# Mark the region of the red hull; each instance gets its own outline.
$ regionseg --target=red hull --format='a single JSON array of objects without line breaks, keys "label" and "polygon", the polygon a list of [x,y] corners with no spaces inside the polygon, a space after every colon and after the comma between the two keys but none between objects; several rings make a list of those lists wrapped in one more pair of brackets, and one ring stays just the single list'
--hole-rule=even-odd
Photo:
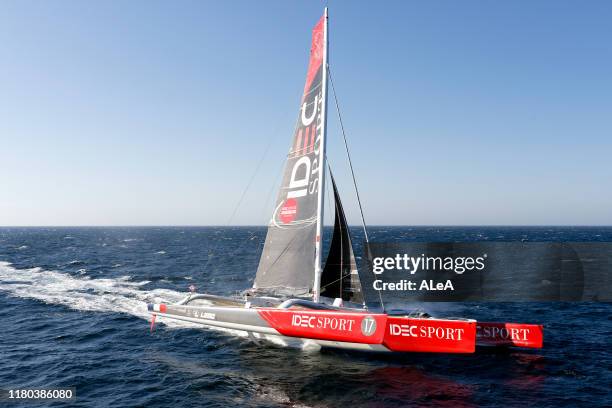
[{"label": "red hull", "polygon": [[478,322],[477,327],[477,340],[479,345],[500,346],[512,346],[528,348],[542,348],[543,344],[543,326],[531,324],[505,323]]}]

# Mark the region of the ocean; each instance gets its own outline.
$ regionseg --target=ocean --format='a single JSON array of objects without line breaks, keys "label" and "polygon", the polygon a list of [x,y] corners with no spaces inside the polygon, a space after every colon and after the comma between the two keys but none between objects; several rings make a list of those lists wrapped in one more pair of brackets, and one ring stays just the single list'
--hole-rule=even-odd
[{"label": "ocean", "polygon": [[[75,387],[76,399],[70,402],[0,402],[0,406],[74,407],[229,407],[340,407],[433,406],[454,407],[503,406],[574,407],[612,406],[612,305],[608,303],[440,303],[426,306],[427,310],[439,316],[461,316],[479,319],[544,324],[545,343],[543,350],[513,350],[479,349],[472,355],[396,354],[391,355],[322,350],[302,350],[255,343],[245,338],[184,323],[159,323],[151,333],[145,302],[173,302],[183,297],[191,284],[200,292],[231,295],[252,285],[266,231],[260,227],[60,227],[56,228],[0,228],[0,389]],[[612,227],[370,227],[372,241],[612,241]],[[363,238],[357,227],[352,232],[356,243]]]}]

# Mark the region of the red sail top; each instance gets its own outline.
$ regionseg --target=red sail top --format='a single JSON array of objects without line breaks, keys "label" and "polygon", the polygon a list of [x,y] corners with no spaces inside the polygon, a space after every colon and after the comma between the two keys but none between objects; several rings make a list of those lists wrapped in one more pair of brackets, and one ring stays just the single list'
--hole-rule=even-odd
[{"label": "red sail top", "polygon": [[312,40],[309,63],[303,95],[303,99],[305,99],[313,80],[322,64],[324,57],[324,24],[325,16],[322,16],[313,29],[312,36]]}]

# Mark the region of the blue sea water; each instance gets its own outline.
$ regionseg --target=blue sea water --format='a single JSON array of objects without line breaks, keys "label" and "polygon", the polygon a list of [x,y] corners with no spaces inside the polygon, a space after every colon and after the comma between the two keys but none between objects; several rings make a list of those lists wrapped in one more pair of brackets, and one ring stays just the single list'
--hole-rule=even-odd
[{"label": "blue sea water", "polygon": [[[266,229],[255,227],[127,227],[123,228],[0,228],[0,388],[75,387],[77,398],[74,402],[18,403],[0,401],[1,406],[192,407],[240,406],[257,407],[422,406],[466,407],[487,406],[536,406],[541,407],[612,406],[612,343],[612,305],[604,303],[438,304],[431,306],[433,313],[491,320],[541,323],[545,325],[545,347],[541,350],[479,350],[474,355],[438,355],[420,354],[386,355],[292,349],[254,343],[245,338],[183,324],[161,324],[150,334],[145,302],[179,300],[193,283],[200,291],[229,295],[252,285]],[[612,227],[372,227],[372,240],[387,241],[612,241]],[[354,229],[355,242],[360,242],[360,230]]]}]

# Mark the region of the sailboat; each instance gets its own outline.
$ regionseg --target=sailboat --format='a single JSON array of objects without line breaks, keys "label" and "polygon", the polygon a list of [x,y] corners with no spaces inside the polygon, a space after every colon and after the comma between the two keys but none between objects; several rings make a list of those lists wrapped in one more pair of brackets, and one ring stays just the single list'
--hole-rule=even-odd
[{"label": "sailboat", "polygon": [[313,28],[310,59],[296,127],[286,162],[282,183],[269,225],[253,287],[235,298],[192,292],[176,304],[147,304],[154,322],[156,316],[200,324],[204,327],[236,330],[247,333],[252,339],[264,339],[285,344],[315,344],[322,347],[388,352],[418,352],[473,353],[477,344],[542,348],[542,326],[533,324],[485,323],[470,319],[435,318],[426,314],[407,310],[387,310],[381,299],[366,299],[360,278],[364,272],[357,268],[351,237],[336,184],[330,172],[335,208],[333,232],[326,260],[323,264],[323,207],[325,187],[328,82],[330,78],[328,60],[328,8]]}]

